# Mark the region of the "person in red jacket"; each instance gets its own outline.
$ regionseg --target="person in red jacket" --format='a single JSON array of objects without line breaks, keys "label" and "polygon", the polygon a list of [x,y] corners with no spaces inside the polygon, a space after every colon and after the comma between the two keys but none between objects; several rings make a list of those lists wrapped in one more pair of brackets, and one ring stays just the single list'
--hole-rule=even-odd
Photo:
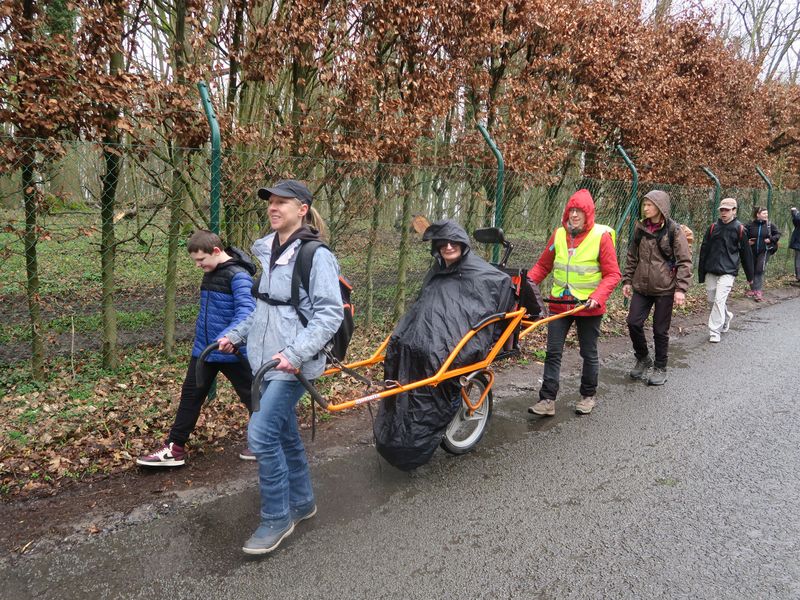
[{"label": "person in red jacket", "polygon": [[552,272],[553,284],[550,296],[551,312],[557,314],[573,309],[580,302],[585,302],[586,308],[581,312],[548,322],[547,348],[542,385],[539,394],[539,402],[528,409],[530,413],[542,416],[554,416],[555,402],[559,387],[561,360],[566,337],[571,326],[575,322],[583,364],[580,391],[581,398],[575,409],[578,414],[589,414],[594,408],[599,369],[599,359],[597,345],[602,317],[606,310],[606,302],[621,278],[614,243],[614,231],[609,227],[595,223],[595,207],[590,191],[582,189],[571,196],[564,210],[561,226],[551,235],[546,247],[535,265],[528,272],[528,279],[537,286]]}]

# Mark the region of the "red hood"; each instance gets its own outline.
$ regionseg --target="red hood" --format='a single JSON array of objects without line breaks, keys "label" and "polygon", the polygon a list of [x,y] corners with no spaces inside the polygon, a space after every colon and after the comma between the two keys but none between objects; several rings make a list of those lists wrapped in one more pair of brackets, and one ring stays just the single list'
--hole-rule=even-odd
[{"label": "red hood", "polygon": [[574,193],[569,199],[564,210],[562,218],[562,224],[565,228],[569,227],[568,223],[569,209],[574,208],[582,210],[586,216],[586,224],[585,231],[591,230],[595,223],[595,209],[593,200],[589,191],[585,189],[581,189]]}]

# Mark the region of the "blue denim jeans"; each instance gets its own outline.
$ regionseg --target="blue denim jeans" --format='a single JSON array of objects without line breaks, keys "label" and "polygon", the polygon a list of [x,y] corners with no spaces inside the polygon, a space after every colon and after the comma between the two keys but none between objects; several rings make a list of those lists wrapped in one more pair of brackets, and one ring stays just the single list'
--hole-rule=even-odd
[{"label": "blue denim jeans", "polygon": [[248,446],[258,459],[259,483],[261,499],[261,524],[281,526],[291,523],[290,508],[302,510],[314,504],[314,497],[305,450],[298,429],[295,407],[305,391],[298,380],[273,380],[264,382],[260,410],[252,414],[248,429]]}]

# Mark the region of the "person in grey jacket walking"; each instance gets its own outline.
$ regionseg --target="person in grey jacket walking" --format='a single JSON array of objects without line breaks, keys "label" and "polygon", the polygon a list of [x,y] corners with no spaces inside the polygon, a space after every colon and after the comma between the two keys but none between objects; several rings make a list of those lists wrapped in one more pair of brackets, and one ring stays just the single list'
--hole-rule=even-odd
[{"label": "person in grey jacket walking", "polygon": [[728,332],[733,315],[727,308],[727,300],[739,270],[740,262],[743,267],[749,285],[753,279],[753,256],[750,248],[745,226],[736,218],[737,202],[734,198],[725,198],[720,202],[719,209],[720,217],[705,233],[701,247],[698,266],[698,282],[706,284],[708,300],[712,305],[708,323],[709,331],[709,342],[720,343],[721,333]]},{"label": "person in grey jacket walking", "polygon": [[310,380],[320,377],[325,367],[324,347],[337,331],[343,319],[342,300],[338,281],[339,269],[335,256],[324,246],[314,252],[308,291],[300,287],[299,310],[307,320],[307,326],[303,326],[295,308],[290,303],[293,270],[302,242],[319,238],[324,226],[320,216],[312,207],[312,195],[303,182],[287,180],[279,182],[273,187],[258,189],[258,197],[269,202],[268,214],[272,232],[252,245],[252,254],[261,264],[262,271],[255,310],[244,322],[231,329],[219,342],[221,351],[231,352],[246,339],[248,360],[254,372],[269,360],[279,360],[277,367],[265,373],[259,410],[252,414],[248,430],[248,445],[258,460],[261,500],[260,525],[243,546],[245,554],[264,554],[272,551],[292,532],[297,523],[314,515],[316,507],[305,450],[299,434],[295,409],[305,390],[294,374],[300,371]]},{"label": "person in grey jacket walking", "polygon": [[[667,381],[666,371],[670,329],[673,305],[682,306],[685,301],[685,295],[691,283],[692,263],[688,242],[681,226],[670,218],[671,201],[668,192],[653,190],[644,196],[641,203],[641,220],[635,223],[633,240],[628,251],[625,270],[622,279],[624,297],[631,298],[627,322],[636,360],[636,364],[629,374],[632,379],[644,379],[650,367],[655,367],[646,382],[650,385],[663,385]],[[650,357],[643,325],[653,309],[653,330],[655,361]]]}]

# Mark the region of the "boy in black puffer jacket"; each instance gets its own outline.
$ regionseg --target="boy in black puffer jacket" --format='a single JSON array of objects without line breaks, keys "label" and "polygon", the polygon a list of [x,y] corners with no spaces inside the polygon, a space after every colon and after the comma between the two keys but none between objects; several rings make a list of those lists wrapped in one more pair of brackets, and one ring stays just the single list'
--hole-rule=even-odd
[{"label": "boy in black puffer jacket", "polygon": [[[205,367],[208,371],[202,386],[198,387],[195,375],[197,360],[204,349],[224,335],[234,326],[245,320],[255,307],[255,301],[251,294],[252,276],[257,271],[250,258],[234,247],[224,249],[221,239],[211,231],[199,230],[190,237],[187,244],[187,250],[197,266],[205,272],[201,286],[199,313],[196,322],[194,343],[190,360],[182,388],[179,407],[166,444],[157,451],[137,459],[137,465],[167,467],[184,465],[186,457],[185,445],[198,420],[203,402],[217,373],[222,372],[232,384],[240,399],[251,414],[251,390],[252,374],[249,364],[234,355],[216,351],[211,353],[205,362]],[[245,449],[240,454],[240,459],[254,460],[252,453]]]}]

